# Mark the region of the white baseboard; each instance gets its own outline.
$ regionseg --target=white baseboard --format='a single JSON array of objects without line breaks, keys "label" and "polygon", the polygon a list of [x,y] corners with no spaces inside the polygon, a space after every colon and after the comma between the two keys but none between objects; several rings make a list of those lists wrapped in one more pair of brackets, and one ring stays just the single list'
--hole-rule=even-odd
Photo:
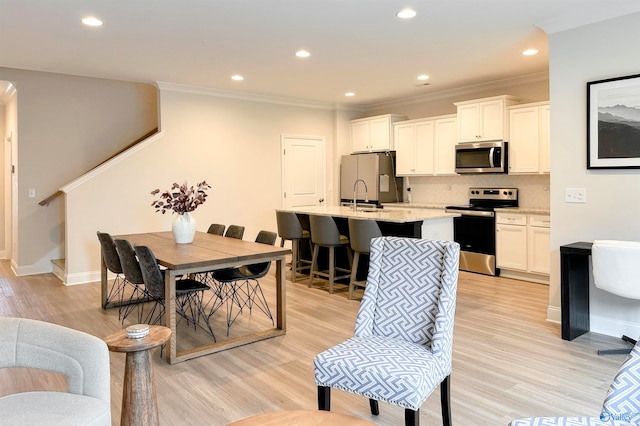
[{"label": "white baseboard", "polygon": [[621,320],[602,317],[594,315],[590,315],[590,331],[606,335],[619,337],[623,335],[623,334],[635,339],[640,335],[640,324]]},{"label": "white baseboard", "polygon": [[83,284],[100,281],[101,279],[101,273],[98,269],[98,271],[92,271],[70,274],[66,274],[63,280],[63,283],[68,286],[73,285]]},{"label": "white baseboard", "polygon": [[51,273],[53,270],[53,266],[49,260],[44,261],[36,264],[19,266],[15,262],[13,258],[11,261],[11,268],[15,275],[18,276],[36,275],[38,274]]},{"label": "white baseboard", "polygon": [[547,321],[557,323],[561,323],[562,316],[561,315],[561,309],[562,308],[549,305],[548,304],[547,311]]}]

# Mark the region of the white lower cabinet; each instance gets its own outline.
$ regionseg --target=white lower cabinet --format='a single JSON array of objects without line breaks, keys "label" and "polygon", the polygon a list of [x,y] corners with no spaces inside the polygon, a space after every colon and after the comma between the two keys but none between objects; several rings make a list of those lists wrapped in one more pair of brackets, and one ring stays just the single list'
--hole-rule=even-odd
[{"label": "white lower cabinet", "polygon": [[497,213],[496,218],[496,263],[498,268],[504,268],[523,271],[527,271],[527,229],[526,224],[527,216],[522,214],[502,213]]},{"label": "white lower cabinet", "polygon": [[550,272],[550,250],[549,245],[550,217],[546,215],[497,212],[496,217],[496,263],[498,268],[510,271],[515,271],[530,274],[538,274],[548,276]]},{"label": "white lower cabinet", "polygon": [[528,215],[528,232],[527,236],[528,240],[528,270],[533,273],[550,274],[550,220],[549,216],[543,215]]}]

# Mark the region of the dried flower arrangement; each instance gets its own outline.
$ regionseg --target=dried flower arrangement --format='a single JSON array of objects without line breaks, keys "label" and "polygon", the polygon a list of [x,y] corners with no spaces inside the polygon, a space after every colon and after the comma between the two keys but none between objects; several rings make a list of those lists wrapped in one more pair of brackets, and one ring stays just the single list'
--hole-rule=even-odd
[{"label": "dried flower arrangement", "polygon": [[[174,213],[181,214],[194,211],[197,207],[205,202],[208,195],[206,191],[212,187],[204,181],[203,181],[194,186],[189,187],[185,181],[182,185],[174,183],[170,189],[162,193],[159,199],[154,201],[151,205],[159,212],[163,214],[170,210]],[[150,193],[154,196],[161,192],[158,188]]]}]

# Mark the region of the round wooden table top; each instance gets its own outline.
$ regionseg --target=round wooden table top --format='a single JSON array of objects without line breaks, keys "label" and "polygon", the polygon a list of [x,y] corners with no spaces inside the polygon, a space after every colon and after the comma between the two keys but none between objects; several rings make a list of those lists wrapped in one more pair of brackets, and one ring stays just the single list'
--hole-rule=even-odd
[{"label": "round wooden table top", "polygon": [[103,339],[107,345],[110,351],[117,352],[136,352],[149,349],[163,344],[167,342],[171,335],[171,330],[168,328],[163,326],[151,325],[149,328],[149,334],[142,338],[128,338],[126,334],[126,330],[122,329],[107,336]]},{"label": "round wooden table top", "polygon": [[328,411],[316,410],[293,410],[291,411],[283,411],[268,413],[247,418],[229,424],[226,426],[254,426],[258,425],[267,426],[279,426],[289,424],[299,426],[333,426],[338,425],[345,426],[349,425],[358,426],[365,426],[376,425],[370,421],[347,415]]}]

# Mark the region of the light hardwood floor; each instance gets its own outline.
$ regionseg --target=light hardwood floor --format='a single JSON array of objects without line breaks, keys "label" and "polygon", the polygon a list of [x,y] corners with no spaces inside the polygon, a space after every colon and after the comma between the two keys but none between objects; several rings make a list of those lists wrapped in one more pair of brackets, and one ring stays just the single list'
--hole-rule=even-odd
[{"label": "light hardwood floor", "polygon": [[[453,419],[455,425],[505,425],[514,418],[533,415],[597,415],[609,384],[626,356],[597,356],[596,348],[624,346],[615,338],[589,333],[569,342],[561,340],[559,326],[545,321],[548,286],[462,272],[460,276],[454,338],[453,369],[451,391]],[[316,389],[313,377],[313,358],[318,352],[351,336],[360,300],[347,300],[346,286],[336,285],[337,294],[329,295],[323,284],[309,290],[306,279],[296,283],[287,282],[287,335],[172,365],[161,359],[159,349],[152,350],[161,425],[222,425],[250,416],[278,410],[316,409]],[[0,261],[0,316],[28,317],[60,324],[103,337],[120,328],[117,309],[101,310],[99,282],[67,287],[51,274],[16,278],[10,271],[8,261]],[[333,390],[331,410],[371,420],[381,425],[403,425],[403,409],[381,403],[379,417],[370,416],[367,399]],[[54,375],[42,375],[20,369],[0,371],[0,395],[32,388],[57,389],[64,385],[64,380]],[[111,363],[113,424],[119,424],[125,354],[111,353]],[[442,424],[437,389],[421,408],[421,424]],[[233,333],[271,324],[262,313],[254,310],[253,314],[243,313],[232,329]],[[177,332],[185,345],[208,339],[201,329],[195,332],[182,322]],[[275,279],[270,275],[261,281],[272,307]],[[224,326],[221,319],[216,327],[217,337],[224,338]],[[136,322],[132,315],[125,326]]]}]

